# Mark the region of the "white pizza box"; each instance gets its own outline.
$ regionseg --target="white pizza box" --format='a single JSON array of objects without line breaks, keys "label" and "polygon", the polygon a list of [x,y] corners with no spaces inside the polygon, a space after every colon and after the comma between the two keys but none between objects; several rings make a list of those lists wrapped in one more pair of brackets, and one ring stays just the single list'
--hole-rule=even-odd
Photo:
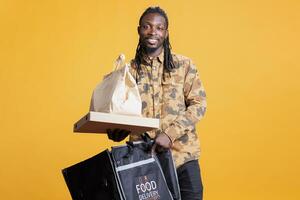
[{"label": "white pizza box", "polygon": [[93,112],[91,111],[88,113],[77,122],[74,125],[73,132],[86,133],[106,133],[106,129],[116,129],[114,128],[122,129],[130,131],[135,134],[142,133],[155,129],[159,129],[159,119],[153,118],[149,118],[134,116],[123,115],[106,113],[98,112]]}]

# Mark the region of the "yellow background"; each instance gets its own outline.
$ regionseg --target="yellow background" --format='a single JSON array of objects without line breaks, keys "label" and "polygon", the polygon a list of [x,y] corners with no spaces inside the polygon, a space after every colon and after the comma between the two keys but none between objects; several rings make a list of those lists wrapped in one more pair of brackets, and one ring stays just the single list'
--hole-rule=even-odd
[{"label": "yellow background", "polygon": [[167,11],[170,21],[170,37],[174,52],[186,55],[194,60],[199,70],[207,92],[208,100],[207,116],[197,125],[200,134],[202,150],[201,164],[206,200],[283,200],[300,200],[300,146],[299,142],[300,96],[299,42],[300,28],[300,4],[298,0],[262,0],[242,1],[236,0],[184,1],[179,0],[151,1],[131,0],[127,1],[75,0],[26,0],[0,0],[0,83],[1,87],[0,112],[1,131],[0,160],[0,198],[8,200],[26,199],[31,200],[62,200],[71,199],[60,170],[85,159],[117,143],[109,142],[105,135],[73,134],[72,129],[73,123],[88,111],[89,102],[92,90],[105,74],[111,71],[113,61],[121,51],[127,56],[127,61],[134,56],[138,38],[136,30],[139,17],[145,8],[151,5],[159,5]]}]

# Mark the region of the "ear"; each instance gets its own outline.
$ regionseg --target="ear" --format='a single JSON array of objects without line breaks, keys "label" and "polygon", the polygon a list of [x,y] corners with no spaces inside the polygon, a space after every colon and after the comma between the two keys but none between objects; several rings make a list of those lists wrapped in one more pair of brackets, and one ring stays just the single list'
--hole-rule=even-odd
[{"label": "ear", "polygon": [[166,32],[165,39],[169,36],[169,32],[167,28]]},{"label": "ear", "polygon": [[137,29],[138,34],[140,35],[140,26],[138,26]]}]

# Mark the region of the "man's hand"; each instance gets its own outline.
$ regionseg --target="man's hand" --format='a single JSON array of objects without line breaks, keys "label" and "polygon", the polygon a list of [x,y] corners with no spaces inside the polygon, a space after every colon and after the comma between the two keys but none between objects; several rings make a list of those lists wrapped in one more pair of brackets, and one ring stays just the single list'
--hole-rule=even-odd
[{"label": "man's hand", "polygon": [[131,132],[123,129],[112,129],[114,130],[109,129],[105,130],[107,131],[108,138],[111,140],[116,141],[114,142],[119,142],[125,139],[130,133]]},{"label": "man's hand", "polygon": [[160,135],[159,133],[155,139],[155,143],[157,146],[157,150],[159,151],[162,149],[160,148],[167,149],[171,148],[172,144],[171,139],[164,133],[160,133]]}]

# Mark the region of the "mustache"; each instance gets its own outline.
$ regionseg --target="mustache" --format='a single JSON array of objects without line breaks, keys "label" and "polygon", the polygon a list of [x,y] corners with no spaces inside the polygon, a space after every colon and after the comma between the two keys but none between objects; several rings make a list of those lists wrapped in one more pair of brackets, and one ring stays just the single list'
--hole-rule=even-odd
[{"label": "mustache", "polygon": [[159,40],[159,37],[150,36],[148,37],[143,38],[145,39],[154,39]]}]

